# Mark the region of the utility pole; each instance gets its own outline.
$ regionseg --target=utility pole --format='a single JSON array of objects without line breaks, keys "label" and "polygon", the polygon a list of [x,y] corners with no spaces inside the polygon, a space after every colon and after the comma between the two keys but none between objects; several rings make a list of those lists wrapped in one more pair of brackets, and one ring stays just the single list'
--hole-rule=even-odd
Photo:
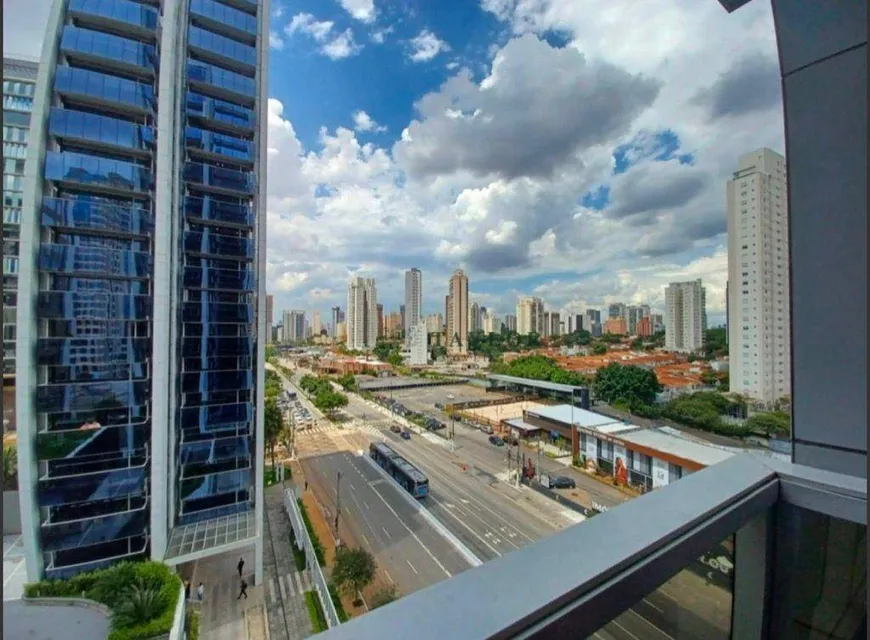
[{"label": "utility pole", "polygon": [[340,543],[339,536],[339,526],[340,504],[340,488],[341,472],[339,471],[337,472],[336,495],[336,511],[334,524],[335,528],[335,533],[336,543],[337,547]]}]

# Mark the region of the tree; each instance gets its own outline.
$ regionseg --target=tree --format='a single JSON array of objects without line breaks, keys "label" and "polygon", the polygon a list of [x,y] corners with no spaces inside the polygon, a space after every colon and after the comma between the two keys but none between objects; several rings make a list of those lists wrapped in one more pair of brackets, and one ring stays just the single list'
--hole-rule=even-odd
[{"label": "tree", "polygon": [[265,401],[264,408],[264,438],[270,451],[273,469],[275,465],[275,448],[283,428],[283,418],[279,407],[275,398],[270,398]]},{"label": "tree", "polygon": [[345,390],[350,391],[354,391],[357,389],[357,385],[356,380],[353,374],[347,373],[337,379],[337,383],[342,386]]},{"label": "tree", "polygon": [[3,448],[3,490],[18,490],[17,458],[17,446],[10,444]]},{"label": "tree", "polygon": [[370,609],[375,609],[390,603],[398,599],[398,594],[395,585],[383,586],[375,592],[370,599]]},{"label": "tree", "polygon": [[643,349],[644,342],[643,338],[639,337],[632,341],[630,346],[633,351],[639,351]]},{"label": "tree", "polygon": [[764,433],[766,437],[784,435],[788,435],[791,430],[791,420],[787,413],[780,412],[773,412],[769,413],[759,413],[752,416],[746,421],[745,426],[755,431]]},{"label": "tree", "polygon": [[435,361],[443,357],[447,357],[447,348],[441,345],[437,345],[432,348],[431,353],[431,357],[433,361]]},{"label": "tree", "polygon": [[314,400],[314,404],[317,408],[331,416],[336,409],[346,406],[349,402],[346,395],[336,392],[331,389],[325,390],[325,389],[318,392]]},{"label": "tree", "polygon": [[719,377],[714,371],[704,370],[700,375],[700,380],[706,385],[710,386],[714,386],[717,384]]},{"label": "tree", "polygon": [[592,351],[593,355],[603,355],[607,353],[607,346],[602,343],[598,342],[593,345]]},{"label": "tree", "polygon": [[332,578],[337,587],[347,595],[356,598],[358,593],[373,581],[377,566],[373,555],[365,549],[340,547],[336,550]]},{"label": "tree", "polygon": [[635,402],[650,405],[655,404],[656,396],[662,388],[654,372],[639,367],[612,363],[598,370],[593,384],[597,397],[609,404],[622,400],[630,405]]}]

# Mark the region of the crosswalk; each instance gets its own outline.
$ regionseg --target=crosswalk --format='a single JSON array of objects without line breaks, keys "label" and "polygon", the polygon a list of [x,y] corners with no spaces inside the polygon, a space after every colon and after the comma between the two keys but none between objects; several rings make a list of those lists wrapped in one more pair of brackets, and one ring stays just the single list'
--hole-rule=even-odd
[{"label": "crosswalk", "polygon": [[271,578],[267,581],[266,586],[267,597],[272,604],[276,604],[280,598],[285,602],[297,596],[303,596],[305,592],[313,589],[310,576],[307,570],[299,572],[294,572],[279,576],[277,579]]},{"label": "crosswalk", "polygon": [[380,428],[374,424],[368,422],[354,421],[341,426],[330,423],[321,424],[297,431],[297,435],[302,438],[318,435],[328,434],[345,433],[354,431],[366,433],[373,436],[378,437],[382,436],[383,430],[390,427],[387,425]]}]

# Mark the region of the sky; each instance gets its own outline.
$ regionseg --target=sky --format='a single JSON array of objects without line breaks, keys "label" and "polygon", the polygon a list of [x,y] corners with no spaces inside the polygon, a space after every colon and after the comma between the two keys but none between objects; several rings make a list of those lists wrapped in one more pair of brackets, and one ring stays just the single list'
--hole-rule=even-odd
[{"label": "sky", "polygon": [[[419,0],[273,0],[271,4],[268,143],[268,292],[275,294],[275,309],[319,310],[328,319],[330,306],[346,306],[347,282],[353,276],[374,277],[385,311],[397,310],[403,299],[404,270],[415,266],[423,271],[424,312],[443,312],[448,278],[457,267],[467,271],[471,298],[501,315],[514,312],[518,295],[538,295],[553,309],[577,313],[618,301],[664,308],[664,287],[671,281],[703,279],[710,326],[724,322],[727,266],[725,186],[741,154],[765,146],[784,152],[780,81],[770,4],[758,0],[729,15],[716,0],[454,0],[448,3]],[[49,0],[4,0],[4,51],[38,57]]]}]

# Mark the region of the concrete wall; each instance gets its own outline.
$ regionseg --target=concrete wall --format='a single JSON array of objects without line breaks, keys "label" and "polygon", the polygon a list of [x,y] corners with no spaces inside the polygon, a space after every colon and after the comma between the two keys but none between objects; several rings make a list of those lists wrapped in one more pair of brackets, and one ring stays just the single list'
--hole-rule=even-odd
[{"label": "concrete wall", "polygon": [[18,491],[3,491],[3,535],[21,534],[20,504]]},{"label": "concrete wall", "polygon": [[784,104],[788,180],[791,271],[792,371],[794,462],[866,478],[867,372],[866,300],[867,166],[867,0],[808,3],[800,0],[773,0],[773,11],[780,56]]}]

